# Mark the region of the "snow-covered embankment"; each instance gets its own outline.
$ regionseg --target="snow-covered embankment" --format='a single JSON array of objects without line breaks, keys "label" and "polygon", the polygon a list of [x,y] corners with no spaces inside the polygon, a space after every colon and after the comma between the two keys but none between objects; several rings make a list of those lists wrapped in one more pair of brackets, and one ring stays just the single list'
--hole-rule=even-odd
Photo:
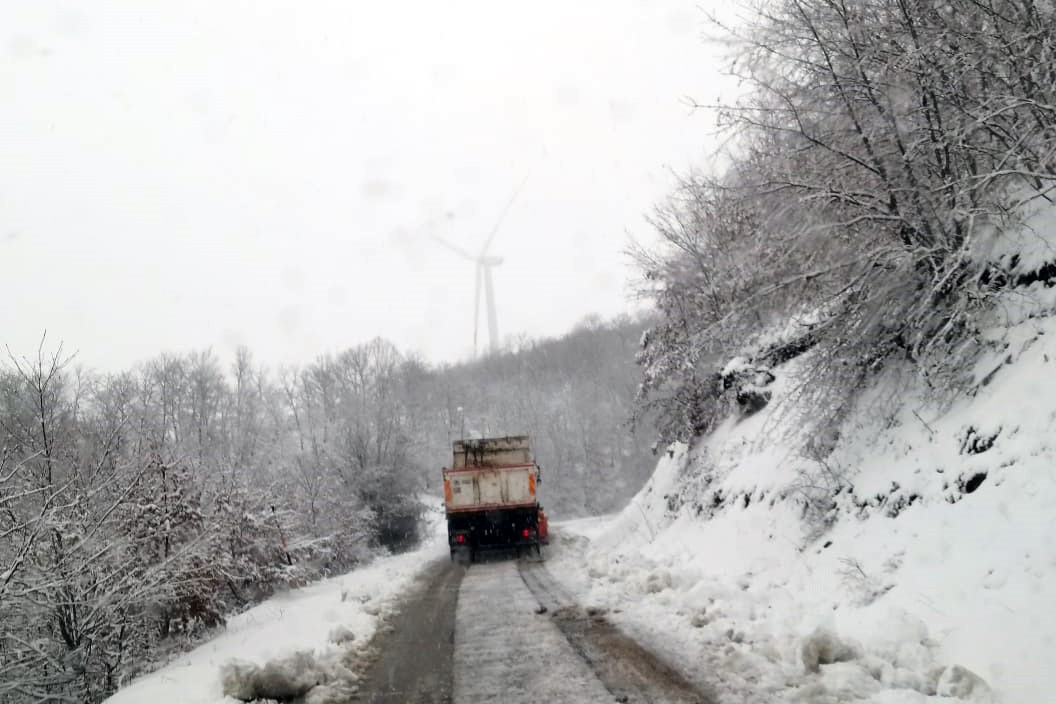
[{"label": "snow-covered embankment", "polygon": [[[946,410],[933,406],[922,388],[903,393],[894,405],[866,396],[844,426],[842,437],[823,465],[804,458],[780,439],[795,415],[776,416],[773,404],[753,416],[729,420],[693,450],[676,445],[662,458],[651,481],[621,514],[608,520],[573,523],[558,529],[554,574],[565,575],[587,604],[612,610],[614,620],[702,682],[712,683],[727,702],[866,702],[894,704],[964,700],[1039,704],[1056,698],[1056,530],[1056,449],[1051,431],[1056,417],[1056,320],[1028,317],[995,333],[1003,341],[978,366],[974,391]],[[820,515],[804,516],[805,497],[830,496]],[[778,370],[773,398],[779,401],[795,371]],[[872,394],[890,393],[882,384]]]}]

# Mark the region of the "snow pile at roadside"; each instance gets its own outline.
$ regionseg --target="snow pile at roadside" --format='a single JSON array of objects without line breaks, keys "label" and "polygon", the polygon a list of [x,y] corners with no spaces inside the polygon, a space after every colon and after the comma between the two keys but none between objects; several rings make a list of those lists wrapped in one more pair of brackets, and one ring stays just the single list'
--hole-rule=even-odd
[{"label": "snow pile at roadside", "polygon": [[228,620],[226,630],[213,640],[181,656],[163,668],[128,685],[106,701],[110,704],[228,704],[239,700],[225,695],[225,691],[248,699],[252,694],[285,692],[298,695],[308,692],[305,702],[338,701],[332,697],[348,697],[379,621],[391,611],[398,597],[429,562],[446,554],[446,545],[433,540],[423,550],[380,559],[366,567],[273,598]]},{"label": "snow pile at roadside", "polygon": [[[771,406],[753,416],[725,424],[692,451],[676,446],[663,458],[650,482],[622,513],[608,520],[570,523],[556,529],[551,569],[590,606],[608,609],[613,620],[699,682],[712,684],[725,702],[866,702],[877,704],[966,701],[1036,704],[1056,699],[1056,541],[1056,361],[1056,320],[1030,319],[998,333],[1003,341],[977,368],[975,393],[943,413],[912,391],[900,392],[898,404],[879,403],[890,388],[881,386],[848,421],[834,452],[821,465],[789,450]],[[777,370],[776,399],[793,369]]]}]

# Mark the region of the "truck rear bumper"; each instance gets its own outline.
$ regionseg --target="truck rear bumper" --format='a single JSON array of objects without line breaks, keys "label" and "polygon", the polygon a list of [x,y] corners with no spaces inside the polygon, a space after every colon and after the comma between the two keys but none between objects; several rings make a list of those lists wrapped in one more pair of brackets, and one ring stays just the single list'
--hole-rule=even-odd
[{"label": "truck rear bumper", "polygon": [[474,551],[488,549],[504,549],[535,546],[539,543],[537,519],[538,511],[535,506],[527,507],[496,509],[472,512],[463,511],[447,514],[449,542],[452,549],[467,547]]}]

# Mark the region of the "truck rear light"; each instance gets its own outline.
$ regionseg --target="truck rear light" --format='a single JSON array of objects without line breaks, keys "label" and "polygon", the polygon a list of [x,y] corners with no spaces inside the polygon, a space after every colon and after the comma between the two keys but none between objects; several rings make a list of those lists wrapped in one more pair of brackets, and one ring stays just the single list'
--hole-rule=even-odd
[{"label": "truck rear light", "polygon": [[465,536],[462,534],[458,534],[456,537],[456,542],[460,543],[464,543],[465,541]]},{"label": "truck rear light", "polygon": [[526,528],[522,530],[522,536],[526,538],[530,536],[530,529]]}]

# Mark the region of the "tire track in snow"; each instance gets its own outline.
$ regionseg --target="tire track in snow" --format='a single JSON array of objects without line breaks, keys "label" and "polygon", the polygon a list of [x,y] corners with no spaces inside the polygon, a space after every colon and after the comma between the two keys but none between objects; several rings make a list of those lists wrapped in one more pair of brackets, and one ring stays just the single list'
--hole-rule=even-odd
[{"label": "tire track in snow", "polygon": [[555,581],[541,562],[521,562],[519,571],[524,583],[538,601],[552,616],[552,620],[578,655],[588,663],[615,701],[631,704],[715,704],[716,698],[712,695],[703,693],[694,688],[686,679],[609,622],[601,612],[582,609],[566,591]]},{"label": "tire track in snow", "polygon": [[540,613],[538,603],[521,578],[515,560],[492,563],[478,563],[471,567],[463,580],[456,608],[454,671],[454,701],[458,704],[480,704],[498,702],[506,704],[537,704],[541,702],[561,702],[565,704],[590,704],[619,701],[606,688],[583,659],[575,651],[548,614]]},{"label": "tire track in snow", "polygon": [[450,704],[452,693],[452,658],[456,603],[460,584],[465,572],[463,567],[449,564],[446,558],[426,570],[415,591],[405,599],[399,612],[393,615],[373,642],[379,657],[371,666],[354,701],[370,704]]}]

